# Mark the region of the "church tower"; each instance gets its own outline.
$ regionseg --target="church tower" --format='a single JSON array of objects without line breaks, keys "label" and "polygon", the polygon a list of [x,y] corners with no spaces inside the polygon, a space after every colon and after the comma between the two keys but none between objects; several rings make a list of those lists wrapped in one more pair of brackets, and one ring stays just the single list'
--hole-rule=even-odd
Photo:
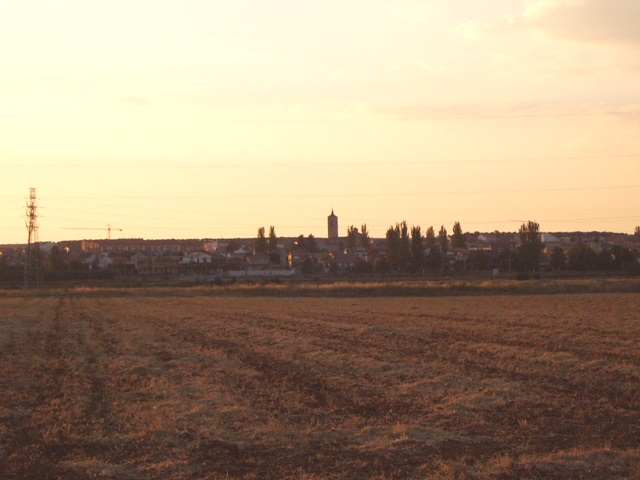
[{"label": "church tower", "polygon": [[328,236],[329,240],[335,239],[339,239],[338,221],[338,217],[334,213],[333,208],[331,213],[328,217]]}]

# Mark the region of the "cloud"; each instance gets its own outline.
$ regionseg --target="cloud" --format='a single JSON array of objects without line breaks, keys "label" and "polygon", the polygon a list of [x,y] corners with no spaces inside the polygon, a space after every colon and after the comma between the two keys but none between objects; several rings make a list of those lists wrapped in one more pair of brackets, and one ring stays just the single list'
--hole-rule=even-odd
[{"label": "cloud", "polygon": [[448,67],[444,64],[422,61],[424,62],[419,62],[419,68],[423,71],[431,73],[440,73],[448,71]]},{"label": "cloud", "polygon": [[374,108],[375,113],[384,117],[400,120],[424,120],[435,119],[458,118],[473,118],[479,116],[486,115],[486,112],[481,105],[463,104],[443,104],[437,105],[415,104],[405,105]]},{"label": "cloud", "polygon": [[537,117],[544,118],[563,117],[576,117],[619,116],[632,118],[640,113],[640,104],[636,102],[630,102],[622,104],[595,102],[576,103],[564,102],[560,103],[554,102],[523,101],[517,102],[466,104],[415,104],[378,107],[372,107],[370,111],[372,115],[385,118],[399,120],[433,120],[456,119],[520,118]]},{"label": "cloud", "polygon": [[582,42],[640,44],[640,30],[638,22],[640,15],[640,0],[536,0],[527,6],[522,17],[525,24],[537,28],[555,36]]},{"label": "cloud", "polygon": [[474,40],[482,36],[494,34],[497,26],[476,20],[470,20],[472,21],[463,22],[452,29],[453,32],[458,34],[467,39]]},{"label": "cloud", "polygon": [[518,61],[514,55],[498,52],[492,54],[491,59],[491,65],[496,67],[509,66],[513,65]]},{"label": "cloud", "polygon": [[141,107],[145,107],[149,105],[150,103],[148,99],[147,98],[134,96],[131,96],[120,99],[119,103],[137,106]]},{"label": "cloud", "polygon": [[627,113],[640,114],[640,103],[636,102],[629,102],[617,108],[618,112],[623,113]]},{"label": "cloud", "polygon": [[600,73],[604,73],[605,74],[610,72],[616,67],[605,63],[593,63],[589,64],[575,65],[570,64],[566,64],[551,66],[545,68],[541,68],[538,73],[543,76],[558,77],[579,77],[588,76]]}]

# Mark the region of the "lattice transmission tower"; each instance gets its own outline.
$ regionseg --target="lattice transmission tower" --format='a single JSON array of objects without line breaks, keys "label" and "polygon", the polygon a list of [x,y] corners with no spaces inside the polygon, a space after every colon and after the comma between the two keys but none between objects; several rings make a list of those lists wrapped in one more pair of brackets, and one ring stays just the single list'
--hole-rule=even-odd
[{"label": "lattice transmission tower", "polygon": [[38,243],[37,201],[35,188],[30,188],[30,193],[28,202],[26,206],[26,225],[28,233],[28,240],[26,250],[26,256],[24,270],[24,284],[25,288],[36,288],[40,286],[42,279],[41,254]]}]

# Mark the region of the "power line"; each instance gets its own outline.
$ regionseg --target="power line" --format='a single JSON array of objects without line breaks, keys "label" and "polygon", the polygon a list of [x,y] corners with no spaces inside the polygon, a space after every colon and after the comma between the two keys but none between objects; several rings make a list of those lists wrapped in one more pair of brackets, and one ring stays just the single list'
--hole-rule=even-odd
[{"label": "power line", "polygon": [[[423,115],[419,113],[411,115],[410,111],[404,112],[399,107],[394,116],[394,110],[390,109],[388,116],[382,117],[336,118],[300,118],[294,119],[278,118],[263,118],[215,119],[201,120],[180,118],[180,124],[272,124],[338,124],[361,123],[387,123],[398,122],[415,123],[429,121],[453,121],[476,120],[548,118],[571,117],[617,116],[638,115],[640,111],[623,111],[613,110],[594,112],[574,112],[540,113],[485,114],[465,115]],[[169,124],[177,122],[172,119],[162,120],[156,119],[154,120],[120,122],[120,124]],[[90,123],[107,123],[107,121],[96,119],[73,120],[57,119],[57,123],[61,124]],[[24,121],[13,119],[11,123],[21,123]],[[24,122],[32,122],[25,118]]]},{"label": "power line", "polygon": [[[423,196],[452,195],[478,195],[493,194],[562,192],[581,191],[615,190],[628,189],[639,189],[640,185],[624,185],[622,186],[602,186],[580,187],[524,189],[450,191],[397,192],[389,192],[349,193],[297,194],[264,194],[242,195],[189,195],[179,196],[157,195],[124,195],[118,196],[106,195],[77,196],[73,198],[86,199],[102,199],[107,198],[111,199],[134,200],[205,200],[228,199],[271,199],[318,198],[350,198],[373,197],[400,197]],[[56,197],[47,197],[51,200]]]},{"label": "power line", "polygon": [[[170,231],[173,232],[191,232],[194,236],[204,238],[212,235],[197,235],[192,232],[201,232],[207,228],[200,227],[177,227],[155,226],[146,226],[126,225],[130,230],[137,231],[148,231],[152,230],[158,232]],[[540,223],[547,224],[556,224],[562,222],[575,222],[601,220],[635,220],[640,219],[640,215],[635,217],[593,217],[589,218],[537,219]],[[304,231],[322,229],[326,228],[325,224],[317,223],[319,224],[299,225],[301,224],[289,225],[276,224],[277,231]],[[513,225],[521,223],[516,221],[508,220],[484,220],[480,221],[468,220],[462,220],[461,223],[466,226],[471,225]],[[258,227],[253,224],[241,225],[225,225],[232,228],[233,235],[237,235],[239,226],[242,232],[247,232],[246,228],[253,229]],[[383,223],[374,223],[366,222],[369,229],[384,230],[394,223],[393,222]],[[251,237],[254,233],[242,233],[241,236],[246,236]],[[64,230],[61,228],[52,228],[49,230]]]},{"label": "power line", "polygon": [[178,168],[182,169],[191,168],[308,168],[330,168],[355,166],[362,167],[391,166],[405,165],[410,166],[443,164],[444,165],[497,163],[519,163],[530,162],[592,160],[599,159],[624,159],[640,157],[640,153],[632,154],[593,155],[575,156],[493,158],[452,160],[439,159],[406,161],[360,162],[355,161],[343,162],[312,162],[308,163],[282,162],[261,163],[255,162],[211,163],[135,163],[131,162],[123,163],[93,163],[86,161],[79,163],[40,164],[12,163],[0,164],[1,168],[54,168],[58,169],[67,168],[95,168],[124,169],[159,168],[166,169]]},{"label": "power line", "polygon": [[[121,209],[128,207],[121,205],[111,205],[96,203],[83,202],[59,198],[55,198],[54,202],[59,202],[67,204],[106,208],[109,209]],[[208,210],[206,215],[211,216],[251,217],[256,218],[265,218],[264,214],[239,213],[228,211]],[[191,213],[201,219],[203,214],[199,211],[187,212],[183,209],[179,210],[162,208],[163,209],[136,206],[136,210],[140,211],[144,211],[170,213],[176,213],[180,214]],[[71,210],[55,208],[56,212],[78,213],[87,214],[110,214],[113,210],[105,212],[88,212],[85,210]],[[291,219],[305,219],[308,217],[302,217],[287,215],[285,216],[268,214],[269,218],[274,219],[282,218]],[[134,216],[138,218],[149,218],[146,216]],[[53,198],[51,197],[45,197],[45,201]]]}]

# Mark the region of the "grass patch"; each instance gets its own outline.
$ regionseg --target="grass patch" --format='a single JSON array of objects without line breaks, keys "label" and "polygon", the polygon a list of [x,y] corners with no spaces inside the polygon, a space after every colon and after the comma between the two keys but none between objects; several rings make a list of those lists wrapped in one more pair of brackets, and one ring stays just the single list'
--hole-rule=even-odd
[{"label": "grass patch", "polygon": [[497,279],[493,280],[473,280],[461,279],[394,281],[339,281],[322,283],[299,281],[287,283],[236,283],[228,285],[207,285],[191,286],[169,285],[147,286],[143,285],[123,287],[113,286],[75,286],[64,288],[44,288],[36,290],[0,290],[0,297],[29,297],[65,295],[87,297],[101,297],[135,295],[208,296],[342,297],[389,297],[412,296],[418,297],[472,295],[536,295],[586,293],[633,293],[640,292],[640,279],[616,278],[598,278],[594,279],[544,279],[525,281]]}]

